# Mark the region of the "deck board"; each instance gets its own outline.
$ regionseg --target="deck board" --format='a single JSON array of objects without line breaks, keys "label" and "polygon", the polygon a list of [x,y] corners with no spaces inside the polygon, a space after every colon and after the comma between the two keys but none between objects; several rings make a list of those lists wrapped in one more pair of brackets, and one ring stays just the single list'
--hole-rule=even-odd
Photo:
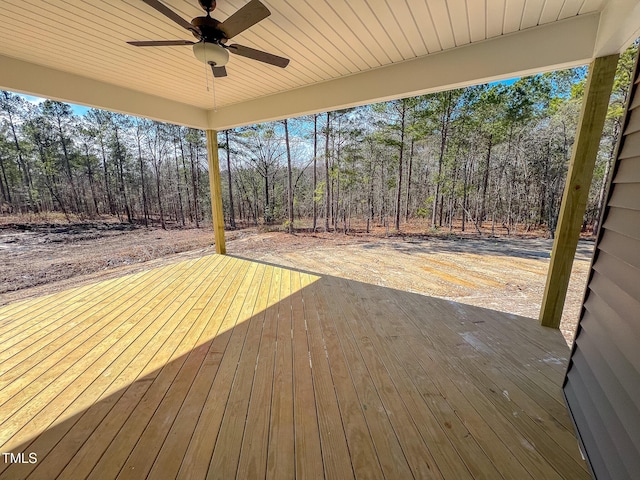
[{"label": "deck board", "polygon": [[[190,323],[190,308],[208,288],[207,276],[216,271],[217,265],[205,265],[200,274],[181,277],[175,281],[184,280],[178,285],[172,285],[172,294],[166,297],[158,296],[160,300],[153,309],[149,308],[144,317],[155,321],[139,336],[123,357],[121,365],[130,359],[127,369],[118,375],[123,379],[109,389],[120,387],[125,389],[115,405],[107,414],[68,465],[64,465],[63,445],[59,445],[53,452],[57,462],[56,468],[49,464],[40,466],[45,472],[63,470],[60,478],[84,478],[88,476],[115,475],[131,450],[135,446],[148,418],[154,413],[158,400],[167,390],[173,377],[180,365],[179,361],[170,361],[181,354],[176,347],[184,342],[189,344],[188,332],[192,331]],[[73,442],[64,448],[73,448]],[[117,369],[109,374],[118,374]]]},{"label": "deck board", "polygon": [[291,303],[291,269],[282,270],[280,290],[280,300],[277,305],[277,333],[275,349],[275,360],[273,385],[271,395],[271,410],[269,439],[267,457],[267,479],[293,478],[295,474],[295,450],[293,400],[293,368]]},{"label": "deck board", "polygon": [[[409,463],[403,450],[383,399],[381,399],[365,359],[362,356],[356,340],[350,332],[349,323],[350,317],[348,313],[352,299],[347,295],[341,294],[336,296],[337,289],[328,290],[328,285],[324,285],[322,294],[331,300],[327,305],[331,323],[348,365],[357,394],[359,402],[363,410],[382,470],[386,477],[408,478],[413,477]],[[329,284],[338,280],[334,277],[328,277]]]},{"label": "deck board", "polygon": [[[322,457],[324,468],[325,478],[338,480],[342,479],[347,480],[354,478],[354,468],[351,461],[338,401],[335,391],[324,343],[319,326],[319,306],[315,295],[309,294],[304,297],[304,316],[308,339],[309,359],[312,370],[313,387],[316,392],[317,425],[320,437]],[[306,288],[310,288],[313,282],[308,274],[303,274],[302,279]],[[371,474],[362,476],[366,478],[376,478]]]},{"label": "deck board", "polygon": [[[238,276],[239,283],[235,283],[234,288],[229,291],[235,299],[228,297],[225,314],[220,330],[223,336],[218,335],[212,342],[221,339],[216,345],[212,345],[213,351],[222,353],[218,369],[211,385],[197,424],[182,462],[177,478],[206,478],[221,424],[229,397],[232,383],[238,364],[238,360],[246,331],[245,321],[240,318],[242,311],[247,309],[246,305],[255,302],[255,298],[250,298],[247,294],[252,287],[255,291],[257,264],[247,264],[242,275]],[[234,328],[240,319],[241,328]]]},{"label": "deck board", "polygon": [[218,479],[234,478],[237,470],[245,427],[248,405],[253,385],[255,369],[262,331],[263,313],[268,303],[268,296],[273,268],[260,266],[256,276],[257,280],[251,287],[257,286],[254,292],[248,292],[241,316],[250,320],[245,321],[246,328],[241,351],[217,438],[207,478]]},{"label": "deck board", "polygon": [[[352,301],[341,304],[348,319],[343,324],[347,326],[340,335],[345,338],[349,338],[354,342],[351,347],[358,350],[366,366],[368,374],[371,378],[373,386],[388,417],[405,459],[415,478],[425,479],[432,478],[443,478],[439,467],[434,460],[428,444],[420,434],[417,427],[403,401],[396,381],[375,350],[371,332],[367,327],[365,320],[366,310],[362,307],[369,303],[371,298],[363,302],[356,291],[349,289],[346,297]],[[327,293],[333,298],[341,292],[345,293],[345,284],[337,279],[332,279],[324,284],[330,287]],[[397,322],[392,312],[386,316],[388,329],[395,330]],[[374,308],[380,306],[374,302]],[[379,312],[373,312],[376,316]]]},{"label": "deck board", "polygon": [[364,413],[364,406],[359,400],[346,357],[340,345],[338,337],[332,321],[332,313],[329,308],[332,300],[324,295],[314,286],[308,296],[314,298],[317,304],[318,323],[312,330],[315,341],[323,340],[325,353],[330,370],[335,393],[337,398],[353,471],[356,478],[363,479],[373,479],[384,478],[382,467]]},{"label": "deck board", "polygon": [[302,479],[317,478],[324,478],[324,471],[322,457],[312,370],[302,292],[300,272],[292,272],[291,285],[292,311],[293,373],[294,401],[294,429],[295,435],[294,452],[305,452],[305,455],[296,455],[296,478]]},{"label": "deck board", "polygon": [[[147,316],[146,322],[141,319],[132,324],[131,319],[140,310],[132,309],[128,312],[117,308],[112,311],[106,311],[102,317],[93,321],[85,321],[77,325],[77,335],[73,335],[73,331],[54,349],[49,350],[36,344],[22,351],[35,353],[22,362],[28,368],[2,391],[3,398],[12,394],[10,400],[2,404],[3,415],[11,416],[2,433],[3,448],[12,448],[15,443],[4,436],[11,431],[13,426],[25,425],[19,433],[26,435],[45,427],[57,418],[62,406],[66,406],[79,392],[83,392],[89,382],[101,373],[100,368],[104,369],[120,351],[128,346],[128,342],[135,340],[136,333],[154,320],[154,316]],[[150,297],[152,301],[157,301],[159,297]],[[95,335],[86,336],[87,330]],[[156,332],[150,330],[150,338]],[[44,350],[47,356],[40,354]],[[25,388],[18,390],[25,384]]]},{"label": "deck board", "polygon": [[[135,365],[145,367],[144,356],[139,354],[140,350],[134,346],[145,339],[162,338],[157,328],[148,328],[156,315],[146,315],[147,322],[142,316],[133,317],[125,315],[120,320],[132,327],[129,331],[121,335],[113,334],[111,340],[116,339],[121,340],[112,348],[108,348],[109,342],[98,343],[90,357],[99,352],[100,356],[91,366],[92,370],[85,370],[85,374],[75,378],[69,377],[73,381],[65,391],[69,395],[77,391],[77,396],[75,400],[65,404],[61,402],[51,402],[41,413],[48,412],[52,415],[50,420],[55,420],[60,426],[54,429],[46,430],[44,434],[39,435],[30,447],[38,451],[43,455],[47,454],[63,436],[65,437],[57,448],[68,448],[74,438],[78,441],[83,441],[87,438],[82,434],[78,437],[64,435],[74,422],[74,416],[89,407],[95,405],[100,412],[111,402],[99,402],[100,398],[111,385],[120,381],[122,386],[128,385],[132,379],[120,374],[117,368],[118,363],[125,366],[135,358]],[[49,455],[41,464],[28,466],[32,468],[55,464],[64,466],[64,456]],[[73,389],[74,385],[78,385],[82,382],[86,385],[86,381],[92,381],[91,385],[83,390],[81,388]],[[62,367],[69,367],[58,355],[53,359]],[[160,301],[163,296],[150,297],[150,302]],[[145,328],[146,335],[136,335],[140,328]],[[185,267],[183,274],[184,278],[188,277],[190,269]],[[82,433],[91,432],[95,426],[89,426]],[[115,396],[108,396],[109,400],[115,399]],[[165,293],[172,290],[164,288]],[[157,293],[163,293],[162,287]],[[25,470],[27,466],[23,465],[21,469]],[[96,287],[104,288],[102,284]],[[122,299],[127,299],[125,294]],[[132,311],[139,312],[136,308]],[[114,321],[115,326],[119,323]],[[108,311],[105,316],[109,315]]]},{"label": "deck board", "polygon": [[[237,474],[237,478],[265,478],[266,474],[268,445],[269,423],[271,408],[271,397],[273,388],[277,327],[277,310],[273,308],[266,309],[262,318],[262,332],[247,415],[246,423],[243,428],[244,433],[242,443]],[[276,305],[280,300],[280,291],[282,271],[274,267],[268,294],[268,301],[270,305]]]},{"label": "deck board", "polygon": [[190,478],[315,478],[338,479],[412,478],[457,479],[486,478],[589,478],[562,400],[560,387],[568,351],[560,332],[540,327],[534,320],[330,276],[323,276],[231,257],[213,255],[0,307],[0,449],[4,452],[38,453],[38,463],[0,464],[0,479],[29,478]]},{"label": "deck board", "polygon": [[[473,477],[460,456],[447,437],[445,430],[452,425],[444,421],[445,425],[441,424],[421,395],[426,395],[425,385],[420,388],[414,382],[416,373],[414,369],[410,374],[401,364],[392,347],[388,342],[386,336],[377,335],[376,325],[372,325],[369,317],[360,319],[362,335],[366,335],[375,351],[374,355],[379,358],[389,373],[390,377],[398,392],[401,401],[405,406],[424,443],[430,452],[431,460],[445,478],[469,479]],[[366,288],[361,288],[363,284],[349,284],[353,293],[355,316],[362,305],[372,301],[366,295]],[[497,476],[498,472],[486,461],[481,470],[485,476]],[[414,358],[409,358],[409,364],[414,363]],[[389,324],[395,323],[391,316]],[[477,457],[474,463],[479,462]],[[430,391],[435,393],[432,387]]]}]

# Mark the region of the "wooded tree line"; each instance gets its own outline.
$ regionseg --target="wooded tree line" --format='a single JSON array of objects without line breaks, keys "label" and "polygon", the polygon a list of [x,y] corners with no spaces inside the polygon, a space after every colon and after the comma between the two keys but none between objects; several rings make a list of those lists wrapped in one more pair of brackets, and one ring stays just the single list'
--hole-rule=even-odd
[{"label": "wooded tree line", "polygon": [[68,104],[49,100],[34,105],[15,94],[2,91],[0,95],[2,122],[0,133],[0,186],[3,212],[28,213],[61,212],[70,220],[94,218],[100,215],[112,215],[128,222],[155,223],[165,227],[169,221],[183,225],[191,223],[198,227],[203,218],[210,217],[205,139],[201,131],[94,109],[81,116],[74,114]]},{"label": "wooded tree line", "polygon": [[[347,231],[357,224],[368,230],[374,224],[401,231],[403,224],[419,217],[427,227],[473,229],[490,228],[501,232],[542,227],[554,231],[585,83],[586,67],[523,78],[516,81],[472,87],[220,132],[219,139],[225,221],[230,228],[240,224],[281,224],[290,229],[301,227]],[[93,109],[83,116],[74,115],[69,105],[48,100],[36,105],[10,92],[1,92],[0,179],[3,212],[61,212],[68,217],[93,218],[99,215],[117,215],[122,221],[160,224],[197,225],[211,217],[204,132]],[[585,226],[596,224],[604,195],[605,180],[610,171],[632,73],[635,46],[621,56],[585,218]]]},{"label": "wooded tree line", "polygon": [[[514,82],[477,86],[289,120],[286,124],[270,123],[226,132],[224,146],[230,154],[229,173],[224,201],[229,225],[238,218],[255,223],[281,222],[323,229],[348,231],[357,222],[368,230],[372,224],[385,225],[392,230],[402,230],[402,224],[418,217],[433,228],[490,229],[510,233],[517,229],[545,228],[554,233],[586,79],[585,67],[523,78]],[[620,129],[636,52],[634,45],[620,59],[583,226],[596,227]]]}]

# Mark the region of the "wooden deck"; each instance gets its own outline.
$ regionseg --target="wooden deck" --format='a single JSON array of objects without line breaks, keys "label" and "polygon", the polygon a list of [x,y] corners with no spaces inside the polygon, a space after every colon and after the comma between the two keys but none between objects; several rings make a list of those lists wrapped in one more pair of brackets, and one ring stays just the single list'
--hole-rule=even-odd
[{"label": "wooden deck", "polygon": [[[209,256],[0,308],[0,452],[24,453],[23,463],[8,463],[6,455],[0,458],[0,478],[83,479],[139,478],[228,479],[292,478],[371,479],[588,479],[559,389],[569,351],[559,331],[540,327],[534,320],[343,279],[315,275],[226,256]],[[37,463],[29,463],[29,453],[37,454]]]}]

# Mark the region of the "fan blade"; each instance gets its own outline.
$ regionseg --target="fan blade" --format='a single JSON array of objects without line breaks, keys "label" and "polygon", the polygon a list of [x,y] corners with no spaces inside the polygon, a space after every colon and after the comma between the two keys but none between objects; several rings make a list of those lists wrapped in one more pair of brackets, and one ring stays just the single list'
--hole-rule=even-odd
[{"label": "fan blade", "polygon": [[213,62],[211,63],[210,63],[214,77],[218,78],[221,77],[225,77],[227,76],[227,72],[225,67],[223,66],[216,66]]},{"label": "fan blade", "polygon": [[230,52],[241,56],[259,61],[279,67],[284,68],[289,64],[289,59],[278,56],[262,51],[241,45],[233,44],[227,47]]},{"label": "fan blade", "polygon": [[218,26],[224,32],[227,39],[229,39],[235,36],[259,22],[270,15],[272,13],[258,0],[252,0],[242,7]]},{"label": "fan blade", "polygon": [[143,2],[150,6],[170,19],[182,27],[188,30],[195,32],[199,34],[199,32],[192,24],[181,17],[176,13],[157,0],[143,0]]},{"label": "fan blade", "polygon": [[191,45],[195,44],[195,42],[184,40],[161,40],[159,41],[128,41],[127,43],[131,45],[140,47],[155,46],[174,46]]}]

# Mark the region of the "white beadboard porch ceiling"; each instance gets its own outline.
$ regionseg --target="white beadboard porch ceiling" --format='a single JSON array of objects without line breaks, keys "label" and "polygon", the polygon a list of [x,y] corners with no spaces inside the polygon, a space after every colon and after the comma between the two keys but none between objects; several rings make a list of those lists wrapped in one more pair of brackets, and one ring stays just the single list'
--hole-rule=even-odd
[{"label": "white beadboard porch ceiling", "polygon": [[[102,87],[114,95],[122,89],[126,92],[141,92],[150,104],[156,98],[171,101],[162,108],[180,107],[184,109],[173,121],[203,127],[220,127],[225,123],[220,114],[242,104],[248,105],[263,98],[368,72],[445,52],[455,51],[464,46],[499,37],[511,38],[524,31],[534,31],[544,25],[567,24],[580,17],[590,17],[602,28],[605,7],[618,6],[610,16],[625,19],[632,24],[627,30],[637,32],[640,22],[634,0],[262,0],[273,14],[231,41],[290,58],[290,66],[282,69],[233,55],[227,65],[228,77],[215,79],[215,113],[211,73],[194,58],[190,46],[138,48],[127,45],[126,40],[194,39],[190,34],[140,0],[0,0],[0,57],[0,87],[74,101],[67,85],[56,95],[46,80],[79,82],[77,102],[110,108]],[[165,4],[187,20],[204,14],[196,0],[162,0]],[[220,0],[212,16],[222,21],[245,4],[247,0]],[[200,119],[190,122],[180,117],[187,114],[193,106],[200,114]],[[283,116],[285,112],[263,113],[256,117],[256,121]],[[245,116],[224,125],[247,123],[253,120]],[[46,75],[36,81],[23,78],[35,75]],[[157,118],[172,121],[172,116],[168,113]],[[82,86],[82,78],[96,81]],[[92,93],[84,90],[95,90],[95,101],[90,101]],[[128,110],[113,104],[112,109]],[[133,105],[128,113],[137,113]],[[139,114],[150,114],[142,109]]]}]

